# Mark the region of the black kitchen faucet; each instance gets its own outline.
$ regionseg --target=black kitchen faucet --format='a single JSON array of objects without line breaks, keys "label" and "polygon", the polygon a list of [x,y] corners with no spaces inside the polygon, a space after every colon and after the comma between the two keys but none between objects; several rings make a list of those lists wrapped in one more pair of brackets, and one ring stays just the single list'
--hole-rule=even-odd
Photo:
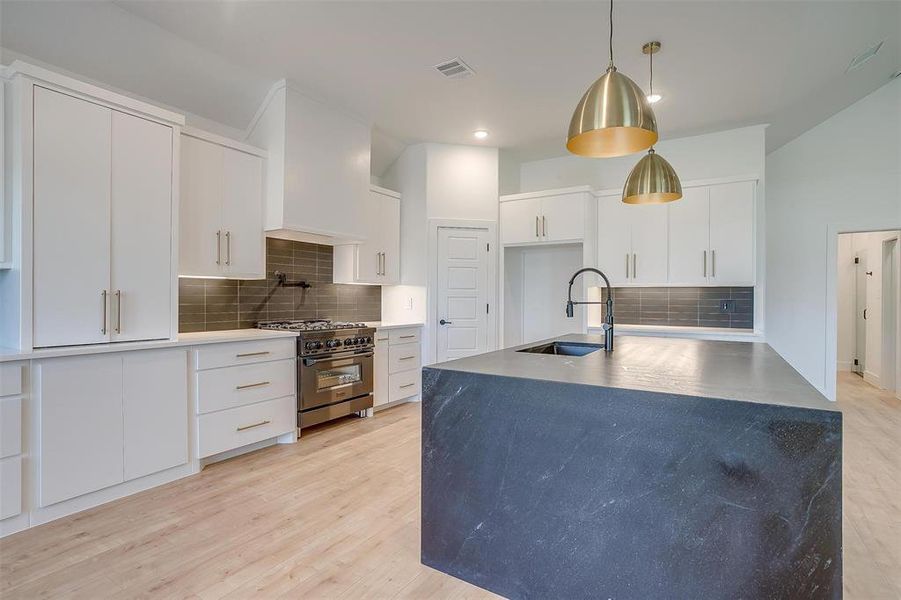
[{"label": "black kitchen faucet", "polygon": [[569,281],[568,292],[568,299],[566,305],[566,316],[571,319],[574,315],[574,305],[591,304],[605,304],[601,302],[577,301],[572,301],[572,287],[577,277],[584,272],[592,272],[598,274],[605,282],[607,291],[606,308],[606,313],[603,325],[605,340],[604,348],[606,352],[613,352],[614,327],[613,310],[613,295],[611,286],[608,277],[601,271],[592,267],[585,267],[575,272]]}]

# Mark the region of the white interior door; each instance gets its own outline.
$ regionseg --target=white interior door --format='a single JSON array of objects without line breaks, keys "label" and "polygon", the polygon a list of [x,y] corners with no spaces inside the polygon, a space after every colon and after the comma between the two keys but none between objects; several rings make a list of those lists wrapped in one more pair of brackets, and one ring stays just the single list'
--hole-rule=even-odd
[{"label": "white interior door", "polygon": [[171,303],[172,297],[172,128],[113,110],[112,119],[111,231],[111,287],[110,328],[112,341],[126,341],[169,338],[172,327]]},{"label": "white interior door", "polygon": [[263,183],[263,162],[260,157],[223,147],[224,183],[222,201],[223,250],[226,270],[230,276],[251,279],[265,277],[262,195]]},{"label": "white interior door", "polygon": [[630,268],[630,282],[648,285],[666,285],[668,280],[668,240],[667,207],[659,205],[624,205],[630,217],[632,254]]},{"label": "white interior door", "polygon": [[702,285],[708,283],[709,261],[709,203],[707,186],[683,189],[683,199],[667,204],[669,227],[669,283],[677,285]]},{"label": "white interior door", "polygon": [[719,285],[754,285],[754,261],[753,218],[756,181],[745,181],[709,187],[710,249],[710,281]]},{"label": "white interior door", "polygon": [[598,213],[597,217],[598,245],[598,268],[606,274],[613,286],[631,283],[631,236],[629,207],[622,202],[620,195],[599,198]]},{"label": "white interior door", "polygon": [[182,134],[181,141],[180,191],[179,246],[179,274],[197,276],[221,276],[224,265],[222,253],[221,209],[223,189],[224,147]]},{"label": "white interior door", "polygon": [[109,340],[109,301],[104,296],[110,290],[110,235],[111,109],[37,86],[34,90],[34,217],[33,344],[39,347],[101,343]]},{"label": "white interior door", "polygon": [[487,352],[488,347],[488,279],[489,235],[487,229],[442,228],[438,228],[438,246],[437,319],[437,358],[439,362]]}]

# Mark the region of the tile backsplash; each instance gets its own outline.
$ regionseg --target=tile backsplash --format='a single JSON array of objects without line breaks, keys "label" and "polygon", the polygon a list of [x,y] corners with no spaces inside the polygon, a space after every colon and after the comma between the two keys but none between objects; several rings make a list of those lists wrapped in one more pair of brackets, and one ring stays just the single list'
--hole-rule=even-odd
[{"label": "tile backsplash", "polygon": [[[381,288],[377,286],[336,284],[332,283],[333,265],[333,250],[331,246],[267,238],[266,243],[266,264],[267,278],[263,280],[239,280],[179,278],[179,332],[207,331],[253,327],[259,320],[324,318],[349,321],[377,321],[381,315]],[[289,281],[304,280],[313,286],[307,289],[279,287],[274,271],[286,272]]]},{"label": "tile backsplash", "polygon": [[[613,288],[615,322],[621,324],[682,326],[752,329],[754,310],[754,287],[684,287],[674,288],[652,287],[645,288],[632,287],[628,288]],[[733,312],[722,312],[722,301],[731,301]],[[602,299],[606,299],[606,292],[601,292]]]}]

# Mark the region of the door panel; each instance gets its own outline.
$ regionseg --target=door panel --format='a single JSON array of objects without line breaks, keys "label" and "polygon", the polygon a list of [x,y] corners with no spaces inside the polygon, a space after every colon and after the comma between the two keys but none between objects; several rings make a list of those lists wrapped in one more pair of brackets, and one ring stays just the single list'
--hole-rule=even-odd
[{"label": "door panel", "polygon": [[667,205],[669,225],[669,283],[677,285],[702,285],[708,282],[707,274],[709,270],[709,204],[707,186],[683,189],[683,198]]},{"label": "door panel", "polygon": [[631,264],[631,282],[648,285],[666,285],[668,280],[668,267],[667,263],[668,249],[667,207],[662,205],[624,205],[630,216],[631,230],[632,259]]},{"label": "door panel", "polygon": [[112,119],[111,235],[111,285],[110,328],[112,341],[124,341],[168,338],[171,332],[172,256],[172,128],[113,110]]},{"label": "door panel", "polygon": [[710,186],[710,248],[711,254],[710,281],[719,285],[753,285],[755,280],[754,265],[754,246],[753,231],[756,182],[748,181]]},{"label": "door panel", "polygon": [[501,202],[499,211],[501,235],[501,244],[515,244],[541,241],[540,232],[540,199],[530,199]]},{"label": "door panel", "polygon": [[197,276],[221,276],[223,265],[217,264],[217,259],[222,263],[224,244],[217,241],[217,232],[221,231],[221,210],[224,174],[224,148],[220,146],[184,134],[181,138],[180,196],[179,245],[179,274]]},{"label": "door panel", "polygon": [[223,147],[224,183],[222,202],[223,251],[226,271],[230,276],[248,279],[265,278],[262,196],[263,162],[260,157]]},{"label": "door panel", "polygon": [[102,292],[110,289],[110,199],[111,111],[98,105],[39,87],[34,87],[34,301],[34,346],[39,347],[99,343],[109,341],[108,301],[106,305],[107,320],[103,321],[104,307]]},{"label": "door panel", "polygon": [[438,347],[437,358],[441,361],[482,353],[488,350],[488,325],[487,310],[488,288],[488,231],[483,229],[469,229],[439,228],[438,233],[438,319],[448,321],[445,325],[438,325],[437,336]]},{"label": "door panel", "polygon": [[124,479],[128,480],[154,473],[186,463],[188,459],[188,432],[187,354],[184,350],[148,351],[123,354]]},{"label": "door panel", "polygon": [[549,196],[541,199],[542,239],[547,241],[583,240],[585,233],[585,212],[586,194],[567,194],[560,196]]},{"label": "door panel", "polygon": [[598,215],[598,268],[606,274],[610,280],[611,285],[615,286],[632,283],[628,276],[631,272],[631,236],[629,207],[623,203],[618,195],[599,198]]},{"label": "door panel", "polygon": [[39,395],[40,464],[39,471],[40,506],[46,506],[123,482],[122,356],[117,353],[47,360],[40,364],[38,374],[40,390]]}]

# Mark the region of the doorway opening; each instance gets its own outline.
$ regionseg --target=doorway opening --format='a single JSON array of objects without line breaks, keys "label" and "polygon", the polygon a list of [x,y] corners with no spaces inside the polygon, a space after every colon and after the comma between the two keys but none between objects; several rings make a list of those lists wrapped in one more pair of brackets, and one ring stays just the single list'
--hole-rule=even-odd
[{"label": "doorway opening", "polygon": [[837,318],[837,371],[851,371],[878,388],[898,392],[901,387],[901,364],[901,316],[901,231],[894,230],[839,234],[837,253]]}]

